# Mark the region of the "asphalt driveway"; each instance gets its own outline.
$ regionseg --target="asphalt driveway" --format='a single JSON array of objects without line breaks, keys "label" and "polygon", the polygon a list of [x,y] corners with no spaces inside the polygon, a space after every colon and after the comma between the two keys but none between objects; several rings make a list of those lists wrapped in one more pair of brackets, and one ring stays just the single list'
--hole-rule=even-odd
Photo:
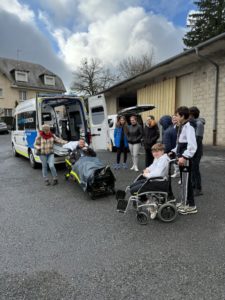
[{"label": "asphalt driveway", "polygon": [[[93,201],[74,183],[65,181],[63,175],[63,167],[58,168],[60,185],[46,187],[43,183],[40,169],[31,169],[27,160],[21,157],[15,158],[11,156],[10,136],[0,136],[0,299],[33,300],[88,299],[136,299],[207,299],[220,300],[225,298],[225,208],[224,201],[225,187],[224,182],[225,150],[217,148],[207,148],[201,166],[203,179],[204,195],[196,199],[199,212],[195,215],[179,216],[174,223],[166,224],[156,220],[152,221],[146,226],[140,226],[136,221],[134,212],[130,211],[127,215],[118,214],[115,209],[116,203],[113,195]],[[136,174],[129,170],[115,171],[117,188],[123,188],[135,178]],[[104,161],[111,164],[115,161],[115,153],[102,152],[97,155]],[[175,179],[174,186],[176,196],[179,197],[179,188]],[[143,167],[144,155],[139,156]]]}]

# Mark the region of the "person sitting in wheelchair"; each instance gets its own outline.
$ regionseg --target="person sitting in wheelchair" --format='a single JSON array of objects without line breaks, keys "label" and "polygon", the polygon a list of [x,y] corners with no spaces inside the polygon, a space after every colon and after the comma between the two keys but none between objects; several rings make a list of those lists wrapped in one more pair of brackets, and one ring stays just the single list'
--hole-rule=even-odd
[{"label": "person sitting in wheelchair", "polygon": [[[153,145],[151,149],[154,159],[153,163],[150,166],[143,170],[143,174],[139,177],[137,181],[136,181],[130,185],[130,192],[132,195],[136,193],[143,185],[149,178],[155,178],[160,177],[166,179],[168,176],[169,161],[170,161],[169,157],[164,152],[164,145],[160,143],[155,143],[157,144]],[[151,181],[149,181],[149,186],[148,184],[147,190],[151,190]],[[159,181],[159,184],[161,184],[161,181]]]},{"label": "person sitting in wheelchair", "polygon": [[[169,162],[170,160],[167,154],[164,153],[164,145],[160,143],[156,143],[151,149],[154,160],[152,164],[144,170],[142,175],[139,176],[135,182],[130,185],[130,191],[131,195],[141,194],[146,192],[153,191],[168,191],[168,180],[167,182],[168,176]],[[156,217],[157,212],[154,207],[150,207],[151,220]],[[140,201],[146,201],[147,199],[146,195],[140,196]],[[155,180],[148,180],[151,178]]]}]

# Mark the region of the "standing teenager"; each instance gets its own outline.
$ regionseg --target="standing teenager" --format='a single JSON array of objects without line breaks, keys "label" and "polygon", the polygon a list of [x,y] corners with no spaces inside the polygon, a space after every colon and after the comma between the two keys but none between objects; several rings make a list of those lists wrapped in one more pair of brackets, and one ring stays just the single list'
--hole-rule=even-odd
[{"label": "standing teenager", "polygon": [[117,149],[117,161],[114,168],[116,169],[120,169],[121,168],[120,161],[121,157],[121,153],[123,153],[123,162],[122,167],[125,169],[127,169],[127,161],[128,145],[127,136],[128,129],[126,120],[124,116],[119,116],[114,133],[114,142]]},{"label": "standing teenager", "polygon": [[[188,214],[192,214],[197,213],[197,208],[195,204],[193,189],[192,184],[192,159],[197,149],[197,145],[194,127],[190,124],[189,119],[189,109],[185,106],[180,106],[176,111],[176,115],[179,126],[178,132],[177,143],[176,147],[171,151],[176,153],[181,174],[181,178],[182,184],[185,184],[186,188],[186,201],[185,205],[180,205],[178,209],[180,213],[185,215]],[[189,171],[188,173],[186,172],[187,168]]]},{"label": "standing teenager", "polygon": [[145,157],[145,164],[146,168],[153,163],[154,158],[151,150],[153,145],[156,144],[157,141],[160,135],[158,126],[155,120],[154,116],[151,115],[147,117],[146,124],[145,124],[143,137],[144,139]]},{"label": "standing teenager", "polygon": [[142,128],[140,124],[138,124],[136,116],[132,116],[131,115],[130,120],[131,125],[129,126],[128,127],[127,137],[130,151],[133,164],[130,170],[139,171],[138,166],[138,156],[141,144],[141,142],[143,134]]}]

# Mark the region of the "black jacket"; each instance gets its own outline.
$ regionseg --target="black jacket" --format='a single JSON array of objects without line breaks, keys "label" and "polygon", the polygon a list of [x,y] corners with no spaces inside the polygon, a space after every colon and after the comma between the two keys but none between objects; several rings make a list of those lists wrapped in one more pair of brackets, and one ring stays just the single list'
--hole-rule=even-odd
[{"label": "black jacket", "polygon": [[136,125],[132,125],[128,126],[127,139],[129,144],[134,144],[141,143],[142,138],[143,134],[142,127],[137,123]]},{"label": "black jacket", "polygon": [[144,130],[144,146],[146,150],[150,150],[152,146],[156,143],[160,135],[158,125],[150,126],[145,125]]}]

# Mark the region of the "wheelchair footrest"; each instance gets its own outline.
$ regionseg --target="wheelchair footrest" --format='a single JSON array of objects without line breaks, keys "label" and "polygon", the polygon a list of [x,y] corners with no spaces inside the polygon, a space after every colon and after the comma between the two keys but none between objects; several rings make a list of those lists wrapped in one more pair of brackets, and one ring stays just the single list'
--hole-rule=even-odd
[{"label": "wheelchair footrest", "polygon": [[116,198],[118,201],[121,200],[125,199],[126,195],[126,192],[123,190],[117,190],[116,194]]},{"label": "wheelchair footrest", "polygon": [[128,203],[128,201],[123,199],[119,199],[117,205],[117,211],[122,212],[120,213],[125,213]]}]

